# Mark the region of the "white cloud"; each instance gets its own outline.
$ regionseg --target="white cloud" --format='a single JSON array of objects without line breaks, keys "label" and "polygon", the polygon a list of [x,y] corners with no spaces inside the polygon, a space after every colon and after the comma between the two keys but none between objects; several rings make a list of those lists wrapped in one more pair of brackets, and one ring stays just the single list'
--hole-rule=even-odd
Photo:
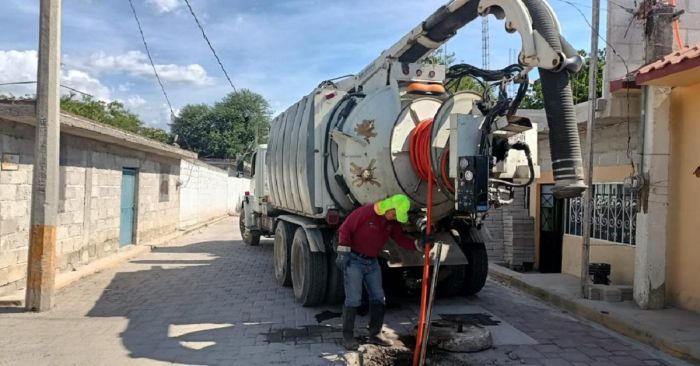
[{"label": "white cloud", "polygon": [[[85,70],[98,75],[104,73],[126,72],[133,76],[137,76],[147,78],[153,78],[153,69],[148,60],[147,55],[139,51],[129,51],[125,53],[117,55],[108,55],[103,52],[95,53],[85,60],[66,58],[66,63],[78,69]],[[185,84],[199,86],[211,85],[214,80],[210,77],[205,69],[199,64],[180,65],[172,64],[156,64],[155,67],[161,79],[166,82],[180,83]]]},{"label": "white cloud", "polygon": [[[8,83],[30,81],[36,81],[37,77],[37,51],[33,50],[21,51],[12,50],[8,51],[4,51],[0,50],[0,83]],[[96,78],[84,71],[68,68],[61,69],[61,84],[92,95],[97,99],[104,100],[109,100],[111,96],[110,90]],[[0,86],[0,94],[11,94],[16,96],[33,95],[36,93],[36,84],[24,84],[22,85],[14,85]],[[61,94],[67,94],[72,92],[68,89],[62,87]]]},{"label": "white cloud", "polygon": [[184,5],[183,0],[147,0],[147,2],[153,5],[157,8],[160,13],[166,13],[174,11],[178,9]]},{"label": "white cloud", "polygon": [[95,99],[109,101],[111,96],[110,90],[97,79],[90,76],[87,72],[76,70],[62,70],[62,84],[86,93],[91,94]]},{"label": "white cloud", "polygon": [[141,97],[142,96],[136,95],[128,98],[124,101],[121,102],[129,109],[135,109],[142,106],[146,104],[146,100]]}]

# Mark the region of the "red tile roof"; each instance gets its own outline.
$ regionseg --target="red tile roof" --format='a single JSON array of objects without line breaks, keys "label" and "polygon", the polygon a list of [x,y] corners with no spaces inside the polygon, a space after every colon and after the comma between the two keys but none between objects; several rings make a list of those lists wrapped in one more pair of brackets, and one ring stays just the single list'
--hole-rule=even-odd
[{"label": "red tile roof", "polygon": [[680,50],[674,52],[654,62],[647,64],[639,69],[637,78],[637,82],[640,83],[666,76],[695,67],[700,65],[700,44],[697,44],[692,47],[686,47]]}]

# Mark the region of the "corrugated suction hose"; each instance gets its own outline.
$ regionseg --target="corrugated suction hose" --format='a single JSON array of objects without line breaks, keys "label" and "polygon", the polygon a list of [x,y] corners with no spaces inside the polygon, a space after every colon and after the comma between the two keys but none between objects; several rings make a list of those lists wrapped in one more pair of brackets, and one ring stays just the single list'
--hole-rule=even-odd
[{"label": "corrugated suction hose", "polygon": [[[583,178],[583,166],[580,143],[572,94],[567,70],[555,72],[540,68],[539,71],[545,105],[546,116],[550,131],[549,136],[551,150],[552,166],[555,182],[554,193],[558,198],[574,197],[579,196],[586,188]],[[547,6],[542,0],[523,0],[533,20],[533,28],[539,32],[556,52],[562,53],[562,42]]]}]

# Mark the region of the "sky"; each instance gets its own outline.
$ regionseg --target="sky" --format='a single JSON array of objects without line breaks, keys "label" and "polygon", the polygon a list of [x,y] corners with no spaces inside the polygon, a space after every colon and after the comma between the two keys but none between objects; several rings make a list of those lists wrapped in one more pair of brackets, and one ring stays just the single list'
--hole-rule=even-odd
[{"label": "sky", "polygon": [[[263,95],[268,101],[273,114],[279,113],[308,93],[323,80],[358,72],[448,0],[334,0],[189,0],[236,87],[249,89]],[[154,76],[127,0],[62,0],[62,84],[79,90],[105,101],[120,101],[148,125],[167,129],[170,118],[169,108]],[[155,63],[176,114],[185,104],[215,103],[232,90],[196,25],[183,0],[133,0]],[[39,0],[3,0],[3,10],[0,14],[0,83],[36,81]],[[561,23],[564,36],[578,49],[590,49],[590,29],[576,9],[562,0],[549,0]],[[454,52],[457,61],[481,66],[481,20],[477,19],[463,29],[447,43],[447,53]],[[503,21],[490,16],[490,67],[499,68],[509,64],[509,53],[520,49],[519,35],[505,33]],[[35,85],[0,86],[0,94],[35,95]],[[589,19],[591,10],[588,0],[566,0],[576,4]],[[606,10],[604,3],[600,28],[604,30]]]}]

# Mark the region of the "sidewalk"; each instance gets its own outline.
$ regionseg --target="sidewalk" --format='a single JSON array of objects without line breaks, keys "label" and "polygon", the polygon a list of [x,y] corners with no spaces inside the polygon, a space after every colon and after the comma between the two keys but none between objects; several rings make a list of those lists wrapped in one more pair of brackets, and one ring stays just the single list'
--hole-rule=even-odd
[{"label": "sidewalk", "polygon": [[489,273],[493,279],[504,282],[583,318],[596,322],[612,330],[653,346],[663,351],[696,364],[700,364],[700,315],[691,312],[673,308],[652,311],[639,309],[635,303],[630,301],[614,303],[581,299],[579,295],[580,282],[578,278],[567,274],[520,273],[490,262]]}]

